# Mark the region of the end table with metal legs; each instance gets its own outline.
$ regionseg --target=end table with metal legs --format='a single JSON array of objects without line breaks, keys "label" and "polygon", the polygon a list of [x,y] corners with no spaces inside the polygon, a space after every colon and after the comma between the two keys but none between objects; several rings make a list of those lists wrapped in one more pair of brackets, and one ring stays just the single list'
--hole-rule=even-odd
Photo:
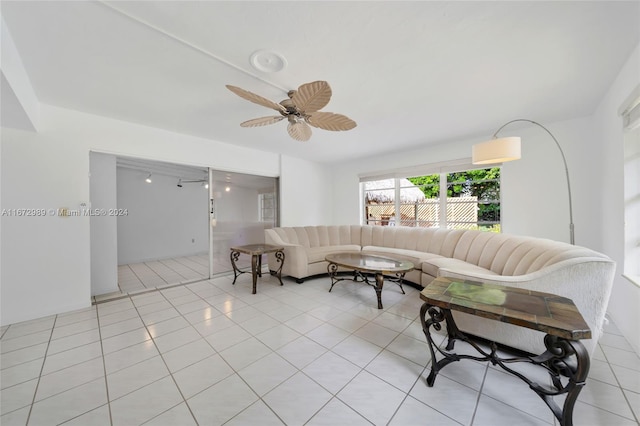
[{"label": "end table with metal legs", "polygon": [[[270,253],[274,253],[276,260],[278,263],[278,268],[273,275],[277,277],[282,286],[281,273],[285,258],[284,249],[283,247],[266,244],[254,244],[250,245],[236,246],[230,248],[230,260],[233,268],[234,276],[233,285],[241,274],[251,272],[253,287],[252,294],[257,294],[257,278],[262,276],[262,255]],[[241,270],[236,263],[238,261],[240,254],[246,254],[251,256],[251,270]]]},{"label": "end table with metal legs", "polygon": [[[420,310],[421,323],[428,343],[431,356],[431,371],[426,380],[428,386],[432,387],[440,370],[449,364],[465,359],[488,361],[524,381],[548,406],[561,426],[572,426],[574,406],[580,392],[585,385],[590,365],[589,353],[579,340],[591,338],[591,331],[572,300],[552,294],[505,286],[467,281],[457,281],[442,277],[434,280],[419,294],[424,303]],[[545,333],[544,343],[546,349],[540,356],[517,351],[517,356],[505,358],[498,354],[498,349],[510,349],[491,341],[488,350],[478,344],[478,338],[462,332],[455,323],[452,311],[463,312],[472,315],[539,331]],[[508,366],[519,362],[533,364],[546,370],[550,377],[551,385],[540,384]],[[431,329],[441,331],[442,323],[446,325],[447,341],[444,349],[437,345],[432,338]],[[456,340],[467,342],[477,351],[479,355],[458,354],[453,351]],[[552,397],[567,394],[561,408]],[[436,355],[443,357],[436,361]]]}]

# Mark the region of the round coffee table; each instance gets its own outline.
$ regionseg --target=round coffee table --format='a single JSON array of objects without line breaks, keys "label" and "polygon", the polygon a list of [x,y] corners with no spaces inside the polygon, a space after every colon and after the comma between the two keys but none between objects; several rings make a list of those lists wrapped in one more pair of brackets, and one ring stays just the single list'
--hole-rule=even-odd
[{"label": "round coffee table", "polygon": [[[354,252],[341,252],[327,255],[325,259],[328,263],[327,270],[332,282],[330,292],[335,284],[340,281],[347,280],[344,278],[338,278],[338,269],[341,267],[353,270],[354,274],[352,281],[363,282],[373,287],[376,292],[378,303],[378,309],[383,309],[381,297],[385,274],[389,279],[397,284],[401,288],[403,295],[405,293],[402,287],[402,281],[406,272],[414,269],[414,263],[407,261],[403,261],[384,257],[376,255],[372,255]],[[375,283],[370,281],[367,274],[373,274],[375,277]]]}]

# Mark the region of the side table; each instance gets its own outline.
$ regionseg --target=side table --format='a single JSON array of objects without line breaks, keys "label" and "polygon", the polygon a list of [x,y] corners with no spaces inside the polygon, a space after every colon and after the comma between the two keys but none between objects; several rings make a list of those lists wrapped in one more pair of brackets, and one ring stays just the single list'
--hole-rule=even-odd
[{"label": "side table", "polygon": [[[439,371],[448,364],[463,359],[472,359],[478,361],[488,361],[523,380],[547,405],[562,426],[573,426],[572,416],[575,403],[588,375],[590,364],[589,354],[579,340],[591,338],[591,331],[572,300],[552,294],[511,287],[467,281],[456,281],[445,278],[437,278],[422,291],[420,296],[425,302],[420,310],[421,323],[431,351],[431,371],[426,381],[428,386],[432,387]],[[466,335],[457,328],[451,311],[456,311],[532,329],[546,333],[544,340],[546,350],[543,354],[502,359],[497,353],[498,344],[490,341],[490,353],[479,346],[472,336]],[[534,382],[519,372],[509,369],[507,363],[524,362],[540,366],[548,371],[552,385],[547,386]],[[430,327],[438,331],[445,320],[448,340],[444,350],[435,344],[430,333]],[[455,340],[461,340],[468,343],[477,350],[480,356],[453,353]],[[562,409],[554,401],[552,397],[567,393]],[[444,357],[436,362],[436,351]]]},{"label": "side table", "polygon": [[261,267],[262,269],[262,255],[269,253],[274,253],[279,266],[273,275],[277,277],[282,286],[281,273],[285,258],[284,249],[283,247],[266,244],[252,244],[250,245],[235,246],[230,248],[230,258],[234,273],[234,278],[233,283],[234,285],[238,276],[249,271],[239,269],[236,264],[237,261],[241,253],[249,255],[252,257],[251,266],[251,270],[253,282],[253,289],[252,294],[256,294],[257,286],[257,278],[262,276]]}]

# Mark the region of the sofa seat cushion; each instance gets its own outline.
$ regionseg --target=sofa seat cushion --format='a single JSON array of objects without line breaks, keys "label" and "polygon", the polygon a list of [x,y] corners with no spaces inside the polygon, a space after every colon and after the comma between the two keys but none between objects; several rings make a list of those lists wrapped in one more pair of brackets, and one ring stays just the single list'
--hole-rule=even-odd
[{"label": "sofa seat cushion", "polygon": [[340,252],[360,252],[362,248],[358,245],[335,245],[333,246],[325,246],[306,248],[304,249],[307,253],[308,261],[310,263],[322,262],[328,254]]},{"label": "sofa seat cushion", "polygon": [[497,275],[496,273],[488,269],[457,259],[442,257],[426,259],[422,264],[422,271],[432,276],[436,277],[440,276],[439,269],[448,269],[456,272],[472,274],[491,275]]},{"label": "sofa seat cushion", "polygon": [[443,257],[435,254],[406,249],[392,248],[376,246],[365,246],[362,250],[363,253],[374,255],[384,256],[399,260],[406,260],[412,262],[414,265],[415,269],[421,270],[421,264],[428,259],[439,258]]}]

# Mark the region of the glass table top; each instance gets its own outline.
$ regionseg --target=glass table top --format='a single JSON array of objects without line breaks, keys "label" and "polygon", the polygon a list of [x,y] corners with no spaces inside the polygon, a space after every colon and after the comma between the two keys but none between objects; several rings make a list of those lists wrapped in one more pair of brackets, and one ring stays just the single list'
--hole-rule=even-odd
[{"label": "glass table top", "polygon": [[361,271],[374,272],[404,272],[414,268],[413,262],[397,260],[375,255],[371,255],[355,252],[345,252],[343,253],[335,253],[327,255],[325,259],[327,261],[345,267]]}]

